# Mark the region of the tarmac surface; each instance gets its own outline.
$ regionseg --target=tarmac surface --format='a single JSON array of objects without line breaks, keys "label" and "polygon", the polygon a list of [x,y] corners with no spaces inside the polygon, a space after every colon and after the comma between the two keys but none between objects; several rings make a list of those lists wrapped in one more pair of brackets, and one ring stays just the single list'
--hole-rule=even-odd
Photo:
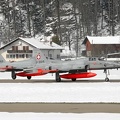
[{"label": "tarmac surface", "polygon": [[[35,79],[29,80],[25,79],[19,80],[21,79],[11,80],[13,79],[9,80],[5,79],[4,80],[0,80],[0,83],[53,83],[57,82],[54,80],[44,80],[46,79],[40,80]],[[75,83],[73,82],[78,83],[87,83],[90,82],[88,83],[101,82],[105,82],[105,80],[78,80],[74,81],[68,80],[63,80],[60,82],[65,83]],[[120,80],[111,80],[108,82],[120,82]]]},{"label": "tarmac surface", "polygon": [[[40,112],[45,113],[54,112],[67,113],[120,113],[120,104],[114,103],[96,103],[0,103],[0,112]],[[54,80],[0,80],[0,84],[3,83],[51,83],[56,81]],[[79,83],[96,82],[106,82],[103,80],[78,80],[80,81],[75,81]],[[112,80],[109,82],[120,82],[120,80]],[[67,83],[73,81],[61,81]]]},{"label": "tarmac surface", "polygon": [[38,112],[47,113],[52,112],[57,113],[55,112],[66,113],[120,113],[120,104],[110,104],[94,103],[0,103],[0,112]]}]

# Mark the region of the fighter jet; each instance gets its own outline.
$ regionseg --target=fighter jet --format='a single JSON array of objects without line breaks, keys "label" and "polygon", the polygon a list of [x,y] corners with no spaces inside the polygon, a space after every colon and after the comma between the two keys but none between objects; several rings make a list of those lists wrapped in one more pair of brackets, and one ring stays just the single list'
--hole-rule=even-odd
[{"label": "fighter jet", "polygon": [[0,60],[0,71],[3,72],[7,71],[11,72],[11,75],[12,79],[16,79],[16,76],[27,77],[27,79],[31,79],[32,76],[37,76],[44,75],[48,73],[55,73],[55,80],[58,82],[62,81],[61,80],[61,78],[70,79],[73,81],[76,81],[77,78],[87,78],[96,76],[96,73],[90,72],[88,71],[91,70],[99,70],[103,69],[106,75],[105,81],[109,81],[109,79],[107,75],[107,70],[110,69],[116,69],[120,68],[120,64],[118,63],[105,61],[105,60],[94,57],[90,58],[86,58],[88,57],[73,60],[69,61],[53,60],[47,59],[40,50],[36,50],[35,52],[34,50],[34,56],[28,60],[25,60],[17,62],[6,62],[1,55]]}]

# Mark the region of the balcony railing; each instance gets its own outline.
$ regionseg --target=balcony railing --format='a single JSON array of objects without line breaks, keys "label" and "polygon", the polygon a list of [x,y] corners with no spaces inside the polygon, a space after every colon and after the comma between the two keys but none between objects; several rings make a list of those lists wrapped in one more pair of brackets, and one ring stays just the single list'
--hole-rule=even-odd
[{"label": "balcony railing", "polygon": [[30,50],[7,50],[7,53],[32,53],[34,51]]}]

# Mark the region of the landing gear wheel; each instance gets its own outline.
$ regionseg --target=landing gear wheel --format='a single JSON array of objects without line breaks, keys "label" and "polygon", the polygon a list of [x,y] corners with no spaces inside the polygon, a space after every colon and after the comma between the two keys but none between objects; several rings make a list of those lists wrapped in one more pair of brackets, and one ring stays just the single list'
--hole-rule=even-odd
[{"label": "landing gear wheel", "polygon": [[61,82],[61,78],[60,77],[59,72],[56,72],[56,82]]},{"label": "landing gear wheel", "polygon": [[27,79],[30,80],[31,78],[31,76],[27,76]]},{"label": "landing gear wheel", "polygon": [[73,78],[72,81],[76,81],[76,78]]},{"label": "landing gear wheel", "polygon": [[109,80],[107,73],[107,70],[105,69],[104,68],[104,72],[106,75],[105,81],[108,82]]},{"label": "landing gear wheel", "polygon": [[109,80],[108,76],[107,78],[106,76],[105,81],[108,82]]},{"label": "landing gear wheel", "polygon": [[11,74],[12,79],[15,80],[16,78],[16,76],[15,71],[12,71]]},{"label": "landing gear wheel", "polygon": [[89,65],[86,65],[85,67],[85,71],[86,73],[89,69]]}]

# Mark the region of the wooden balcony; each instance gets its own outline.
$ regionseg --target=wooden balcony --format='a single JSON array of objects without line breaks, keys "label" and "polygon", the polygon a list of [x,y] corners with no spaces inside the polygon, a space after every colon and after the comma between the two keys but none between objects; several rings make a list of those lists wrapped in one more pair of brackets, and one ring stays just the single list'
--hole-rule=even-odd
[{"label": "wooden balcony", "polygon": [[33,53],[33,51],[31,50],[7,50],[7,53]]}]

